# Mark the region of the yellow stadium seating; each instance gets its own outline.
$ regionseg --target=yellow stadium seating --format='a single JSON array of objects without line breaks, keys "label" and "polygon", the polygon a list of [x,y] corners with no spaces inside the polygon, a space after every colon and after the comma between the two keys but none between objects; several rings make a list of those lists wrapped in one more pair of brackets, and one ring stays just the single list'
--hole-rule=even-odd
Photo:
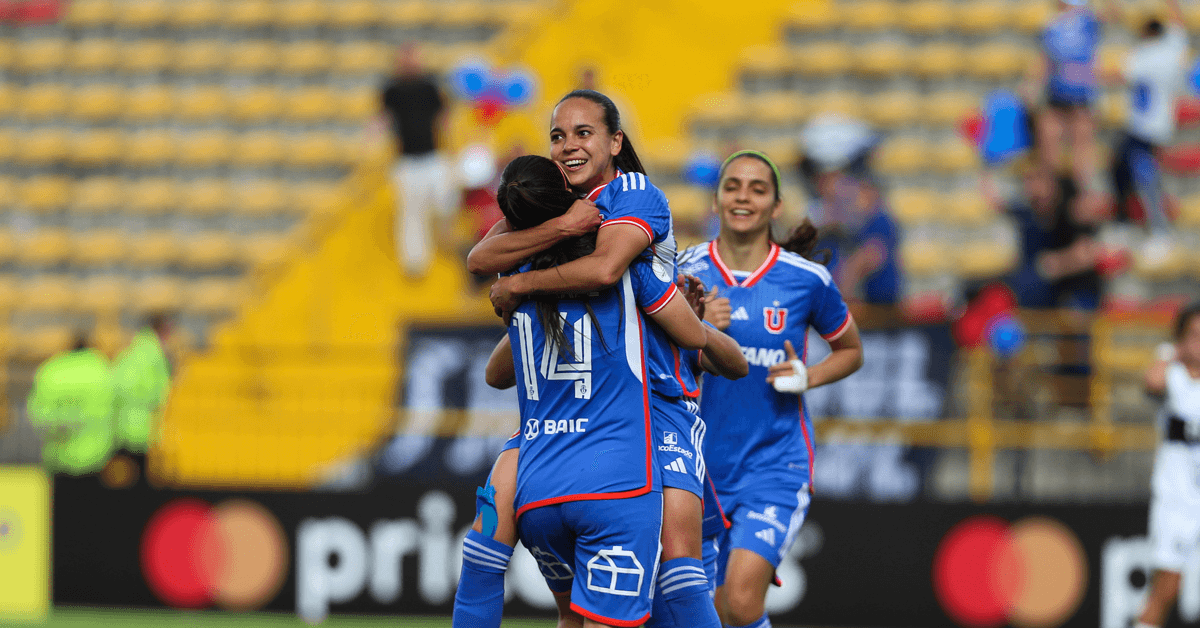
[{"label": "yellow stadium seating", "polygon": [[304,41],[289,44],[281,48],[280,56],[279,71],[288,74],[313,74],[328,71],[333,59],[333,48],[328,44],[322,41]]},{"label": "yellow stadium seating", "polygon": [[17,183],[15,177],[0,175],[0,199],[5,199],[5,203],[11,202],[11,200],[17,198]]},{"label": "yellow stadium seating", "polygon": [[809,2],[797,2],[790,10],[785,20],[787,27],[793,30],[804,33],[818,33],[823,35],[838,29],[843,25],[843,21],[851,10],[836,2],[815,3]]},{"label": "yellow stadium seating", "polygon": [[178,145],[173,135],[166,131],[158,130],[148,130],[131,135],[126,142],[126,149],[122,160],[127,164],[133,166],[150,167],[161,166],[173,160],[176,154]]},{"label": "yellow stadium seating", "polygon": [[685,136],[670,141],[656,142],[638,147],[639,156],[652,174],[681,171],[693,152],[693,148]]},{"label": "yellow stadium seating", "polygon": [[19,144],[14,158],[16,162],[25,164],[44,165],[61,162],[67,158],[70,152],[70,134],[63,129],[48,127],[44,127],[35,132],[28,132],[18,139]]},{"label": "yellow stadium seating", "polygon": [[72,330],[64,326],[51,326],[47,325],[29,329],[13,330],[13,354],[18,357],[33,361],[39,361],[68,348],[74,334]]},{"label": "yellow stadium seating", "polygon": [[225,89],[216,85],[203,85],[181,89],[174,94],[174,103],[173,112],[178,119],[189,121],[207,121],[223,118],[229,109],[228,95]]},{"label": "yellow stadium seating", "polygon": [[31,266],[46,266],[55,265],[67,259],[71,249],[71,240],[69,232],[65,229],[53,228],[44,228],[33,232],[24,234],[17,240],[16,253],[17,259],[20,263]]},{"label": "yellow stadium seating", "polygon": [[1200,194],[1193,194],[1180,199],[1179,207],[1179,215],[1175,223],[1181,227],[1193,229],[1200,227]]},{"label": "yellow stadium seating", "polygon": [[328,18],[329,26],[337,28],[363,28],[372,26],[379,22],[386,9],[376,0],[342,0],[334,4],[329,13]]},{"label": "yellow stadium seating", "polygon": [[80,283],[78,298],[79,305],[84,309],[100,313],[114,313],[120,310],[126,303],[130,286],[123,278],[114,276],[95,276]]},{"label": "yellow stadium seating", "polygon": [[64,21],[67,26],[80,29],[90,29],[110,25],[114,20],[118,11],[113,0],[72,0],[64,17]]},{"label": "yellow stadium seating", "polygon": [[85,122],[94,123],[107,121],[117,118],[125,107],[126,103],[126,92],[122,86],[114,84],[95,84],[76,88],[71,92],[70,115],[75,118]]},{"label": "yellow stadium seating", "polygon": [[16,47],[16,65],[17,69],[31,75],[41,75],[57,71],[66,65],[69,49],[69,43],[65,38],[45,37],[37,39],[24,40]]},{"label": "yellow stadium seating", "polygon": [[334,114],[337,119],[349,122],[366,122],[380,112],[380,98],[378,90],[367,88],[361,88],[354,90],[347,90],[338,94],[338,103]]},{"label": "yellow stadium seating", "polygon": [[70,199],[71,189],[70,181],[66,177],[54,176],[36,176],[25,179],[19,186],[18,195],[24,207],[35,212],[55,212],[64,208]]},{"label": "yellow stadium seating", "polygon": [[964,71],[967,75],[991,81],[1002,81],[1018,77],[1029,68],[1031,51],[1017,44],[998,42],[981,45],[968,50],[968,60],[964,67]]},{"label": "yellow stadium seating", "polygon": [[330,89],[326,87],[309,87],[294,90],[285,97],[286,107],[284,111],[285,119],[298,122],[313,123],[328,119],[334,114],[337,103],[337,95]]},{"label": "yellow stadium seating", "polygon": [[184,303],[185,297],[183,284],[180,280],[164,276],[140,281],[133,285],[130,291],[131,299],[135,308],[143,312],[166,311],[177,309]]},{"label": "yellow stadium seating", "polygon": [[239,89],[232,94],[232,101],[231,116],[236,120],[243,122],[258,122],[275,119],[281,114],[285,104],[283,97],[276,88],[267,86]]},{"label": "yellow stadium seating", "polygon": [[231,163],[240,166],[255,166],[259,167],[277,164],[283,161],[288,148],[288,143],[280,133],[272,131],[252,131],[235,136],[234,148],[230,158]]},{"label": "yellow stadium seating", "polygon": [[227,181],[219,178],[200,178],[182,185],[179,209],[185,213],[199,215],[213,215],[228,211],[232,204],[232,198]]},{"label": "yellow stadium seating", "polygon": [[978,171],[981,166],[981,159],[977,147],[960,137],[955,137],[938,144],[932,152],[931,165],[936,169],[947,174],[959,174]]},{"label": "yellow stadium seating", "polygon": [[979,110],[981,98],[969,92],[959,91],[942,91],[926,97],[923,109],[925,120],[932,124],[940,126],[949,126],[956,125],[966,117]]},{"label": "yellow stadium seating", "polygon": [[918,120],[920,116],[922,103],[920,96],[913,90],[895,90],[876,94],[867,100],[864,110],[867,120],[884,129],[891,129],[912,124]]},{"label": "yellow stadium seating", "polygon": [[886,43],[870,44],[860,47],[855,54],[852,69],[855,73],[872,78],[888,78],[905,70],[911,63],[912,52],[907,46],[898,42],[884,42]]},{"label": "yellow stadium seating", "polygon": [[0,115],[7,116],[12,114],[17,109],[18,103],[18,93],[12,86],[6,85],[0,85]]},{"label": "yellow stadium seating", "polygon": [[170,89],[163,85],[147,85],[131,91],[127,93],[122,116],[129,121],[158,121],[168,116],[173,108],[173,95]]},{"label": "yellow stadium seating", "polygon": [[848,45],[842,42],[832,41],[811,44],[797,49],[795,54],[796,64],[795,68],[798,73],[808,76],[825,77],[838,75],[849,70],[853,63],[853,56]]},{"label": "yellow stadium seating", "polygon": [[244,299],[245,291],[244,284],[237,280],[209,278],[200,280],[188,286],[186,297],[186,305],[190,310],[203,314],[217,314],[232,311]]},{"label": "yellow stadium seating", "polygon": [[117,67],[120,55],[120,48],[116,40],[104,38],[90,38],[77,41],[71,46],[68,64],[73,71],[86,74],[107,71]]},{"label": "yellow stadium seating", "polygon": [[240,262],[249,267],[262,271],[268,270],[279,267],[293,256],[296,246],[292,239],[285,234],[273,233],[256,233],[248,236],[243,240],[240,252],[241,256]]},{"label": "yellow stadium seating", "polygon": [[238,247],[228,232],[210,232],[196,235],[185,240],[180,262],[184,267],[192,269],[213,269],[226,267],[238,259]]},{"label": "yellow stadium seating", "polygon": [[185,0],[174,2],[168,18],[169,22],[177,29],[202,29],[220,24],[223,19],[223,13],[227,10],[226,3],[215,0]]},{"label": "yellow stadium seating", "polygon": [[193,133],[180,137],[177,158],[179,164],[190,167],[210,167],[226,163],[230,158],[234,141],[230,132],[218,130]]},{"label": "yellow stadium seating", "polygon": [[337,166],[347,163],[351,153],[351,145],[343,138],[335,134],[319,132],[301,135],[293,140],[285,157],[288,163],[295,166],[308,168]]},{"label": "yellow stadium seating", "polygon": [[761,45],[748,48],[741,55],[741,68],[744,73],[751,74],[780,75],[790,73],[795,65],[795,60],[791,50],[782,45]]},{"label": "yellow stadium seating", "polygon": [[969,35],[987,35],[1003,31],[1009,28],[1013,21],[1013,13],[1010,3],[1006,0],[968,0],[958,5],[958,13],[956,24],[957,29]]},{"label": "yellow stadium seating", "polygon": [[25,281],[18,285],[18,299],[16,305],[18,309],[27,311],[42,312],[65,310],[72,308],[76,303],[77,284],[71,277],[60,275],[42,275],[35,278]]},{"label": "yellow stadium seating", "polygon": [[97,167],[117,162],[124,153],[125,135],[121,130],[97,128],[75,134],[70,160],[75,164],[86,167]]},{"label": "yellow stadium seating", "polygon": [[434,24],[439,27],[448,29],[467,28],[484,24],[490,24],[496,21],[496,15],[486,4],[469,0],[457,0],[452,2],[441,5],[434,15]]},{"label": "yellow stadium seating", "polygon": [[[19,297],[19,285],[17,279],[10,275],[0,275],[0,313],[7,313],[15,304]],[[0,230],[0,241],[12,241],[12,234],[6,230]]]},{"label": "yellow stadium seating", "polygon": [[6,70],[16,65],[17,57],[17,43],[14,38],[0,35],[0,70]]},{"label": "yellow stadium seating", "polygon": [[1097,110],[1099,121],[1103,126],[1112,127],[1119,127],[1124,123],[1128,114],[1128,98],[1122,91],[1106,91],[1099,99]]},{"label": "yellow stadium seating", "polygon": [[858,92],[844,91],[831,91],[814,95],[809,104],[809,110],[812,115],[834,113],[852,117],[861,117],[862,111],[862,97]]},{"label": "yellow stadium seating", "polygon": [[674,220],[689,223],[693,226],[699,226],[706,217],[713,204],[713,192],[696,186],[684,185],[670,186],[663,190],[667,196]]},{"label": "yellow stadium seating", "polygon": [[807,103],[803,96],[794,92],[771,92],[757,95],[750,100],[751,114],[753,121],[759,124],[785,126],[793,125],[804,120],[808,112]]},{"label": "yellow stadium seating", "polygon": [[394,28],[415,28],[433,23],[438,8],[430,3],[417,0],[410,0],[399,4],[391,3],[385,4],[381,19],[386,26]]},{"label": "yellow stadium seating", "polygon": [[182,42],[176,52],[173,63],[173,68],[177,71],[183,73],[205,73],[224,69],[228,56],[229,43],[219,39],[194,39]]},{"label": "yellow stadium seating", "polygon": [[916,33],[927,35],[933,35],[943,32],[952,27],[956,19],[955,5],[945,0],[914,0],[901,6],[900,23],[906,30]]},{"label": "yellow stadium seating", "polygon": [[1012,23],[1014,27],[1023,32],[1030,34],[1040,32],[1053,16],[1054,10],[1053,4],[1048,0],[1022,0],[1014,10]]},{"label": "yellow stadium seating", "polygon": [[954,263],[952,252],[938,242],[930,239],[905,239],[900,246],[900,260],[906,274],[912,276],[928,276],[948,272]]},{"label": "yellow stadium seating", "polygon": [[111,176],[93,176],[81,180],[75,184],[69,209],[76,214],[90,214],[108,212],[122,207],[124,203],[126,184],[124,180]]},{"label": "yellow stadium seating", "polygon": [[1174,280],[1183,275],[1188,269],[1191,261],[1181,246],[1175,246],[1147,256],[1143,250],[1134,250],[1134,262],[1132,268],[1134,275],[1144,280],[1153,282]]},{"label": "yellow stadium seating", "polygon": [[182,253],[182,244],[176,234],[170,231],[151,231],[132,234],[130,238],[130,245],[126,257],[126,263],[138,267],[161,267],[169,265],[177,261]]},{"label": "yellow stadium seating", "polygon": [[147,177],[130,183],[128,187],[126,208],[132,212],[142,214],[161,214],[166,212],[177,204],[177,189],[173,180],[165,177]]},{"label": "yellow stadium seating", "polygon": [[275,21],[277,5],[269,0],[240,0],[232,3],[225,3],[224,13],[226,26],[236,29],[253,29],[270,25]]},{"label": "yellow stadium seating", "polygon": [[[855,31],[877,31],[886,30],[895,26],[900,16],[900,4],[889,0],[859,0],[848,7],[843,18],[844,27],[848,30]],[[815,10],[823,10],[826,6],[816,5]]]},{"label": "yellow stadium seating", "polygon": [[1099,76],[1117,76],[1122,71],[1125,60],[1129,53],[1129,49],[1125,46],[1112,44],[1102,46],[1097,55],[1096,67],[1096,71]]},{"label": "yellow stadium seating", "polygon": [[371,41],[355,41],[337,45],[334,49],[331,70],[338,74],[358,74],[382,72],[388,70],[392,64],[393,51],[383,44]]},{"label": "yellow stadium seating", "polygon": [[728,126],[738,124],[744,121],[749,115],[749,109],[743,98],[736,94],[720,94],[701,97],[692,106],[691,118],[694,123],[715,126]]},{"label": "yellow stadium seating", "polygon": [[258,73],[275,70],[280,61],[280,49],[275,42],[268,40],[255,40],[234,44],[230,47],[228,59],[227,70],[237,73]]},{"label": "yellow stadium seating", "polygon": [[169,5],[163,0],[134,0],[123,3],[122,10],[117,13],[115,23],[120,27],[143,30],[157,27],[168,21],[170,12],[174,11],[174,1]]},{"label": "yellow stadium seating", "polygon": [[302,181],[289,186],[290,196],[290,201],[287,207],[288,211],[303,215],[314,213],[321,214],[336,210],[344,195],[339,184],[314,181]]},{"label": "yellow stadium seating", "polygon": [[912,72],[921,78],[938,80],[950,78],[958,75],[962,70],[967,60],[966,50],[962,46],[949,42],[935,42],[923,46],[914,50],[912,60]]},{"label": "yellow stadium seating", "polygon": [[128,234],[118,229],[96,229],[74,233],[73,238],[71,260],[75,265],[87,267],[92,266],[109,266],[117,264],[123,260],[131,243]]},{"label": "yellow stadium seating", "polygon": [[62,116],[67,110],[69,103],[69,90],[64,84],[56,83],[37,83],[26,88],[18,94],[18,110],[25,119],[32,121],[42,122]]},{"label": "yellow stadium seating", "polygon": [[939,216],[938,208],[935,196],[931,190],[923,188],[900,188],[892,191],[889,195],[889,208],[893,216],[903,225],[912,225],[935,221]]},{"label": "yellow stadium seating", "polygon": [[956,273],[966,278],[979,279],[999,277],[1009,271],[1016,263],[1016,251],[1009,245],[988,240],[966,241],[956,248],[954,258],[956,266]]},{"label": "yellow stadium seating", "polygon": [[881,174],[888,175],[910,175],[921,171],[927,166],[930,149],[924,141],[914,137],[900,137],[886,141],[878,150],[873,162]]},{"label": "yellow stadium seating", "polygon": [[146,39],[130,40],[124,44],[119,63],[120,68],[129,73],[156,73],[165,70],[171,64],[174,44],[168,40]]},{"label": "yellow stadium seating", "polygon": [[979,227],[989,223],[995,218],[995,210],[989,206],[988,201],[977,189],[968,188],[951,192],[943,196],[940,202],[940,212],[944,220],[962,227]]},{"label": "yellow stadium seating", "polygon": [[320,26],[326,21],[330,8],[321,0],[292,0],[279,8],[275,16],[275,26],[285,28],[302,29]]},{"label": "yellow stadium seating", "polygon": [[240,182],[233,190],[231,204],[236,212],[248,214],[271,214],[285,212],[291,200],[286,185],[280,181],[267,179]]}]

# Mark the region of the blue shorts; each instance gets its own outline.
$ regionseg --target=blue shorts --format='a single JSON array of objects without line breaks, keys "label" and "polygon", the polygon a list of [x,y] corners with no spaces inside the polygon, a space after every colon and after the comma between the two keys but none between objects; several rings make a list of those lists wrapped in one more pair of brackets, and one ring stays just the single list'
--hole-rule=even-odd
[{"label": "blue shorts", "polygon": [[739,548],[751,551],[763,557],[774,567],[778,566],[794,541],[796,534],[803,523],[810,504],[810,495],[807,484],[793,488],[784,488],[773,483],[770,487],[756,488],[737,495],[725,495],[722,500],[733,526],[720,537],[719,546],[722,556],[718,562],[717,585],[724,583],[727,558],[731,550]]},{"label": "blue shorts", "polygon": [[659,565],[662,518],[662,495],[658,491],[644,495],[627,499],[578,501],[540,507],[525,512],[518,521],[518,537],[535,559],[550,589],[557,595],[570,594],[572,610],[601,624],[639,626],[649,618]]},{"label": "blue shorts", "polygon": [[710,585],[710,592],[715,592],[717,584],[718,561],[720,554],[720,540],[719,536],[705,537],[702,542],[702,560],[704,569]]},{"label": "blue shorts", "polygon": [[703,479],[705,475],[705,465],[702,454],[705,431],[705,424],[698,414],[699,409],[697,403],[685,398],[668,398],[652,394],[651,417],[656,453],[656,459],[660,469],[664,488],[676,488],[691,492],[703,500],[704,496]]}]

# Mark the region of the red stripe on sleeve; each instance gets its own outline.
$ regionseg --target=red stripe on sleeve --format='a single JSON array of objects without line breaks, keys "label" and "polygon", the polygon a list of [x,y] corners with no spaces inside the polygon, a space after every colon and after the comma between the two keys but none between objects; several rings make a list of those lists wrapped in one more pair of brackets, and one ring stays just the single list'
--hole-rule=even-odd
[{"label": "red stripe on sleeve", "polygon": [[829,334],[822,334],[822,338],[829,342],[837,339],[843,335],[848,329],[852,320],[850,313],[848,311],[846,318],[836,330]]},{"label": "red stripe on sleeve", "polygon": [[665,294],[652,304],[642,309],[648,314],[652,315],[656,313],[666,306],[678,292],[677,287],[672,283],[670,287]]}]

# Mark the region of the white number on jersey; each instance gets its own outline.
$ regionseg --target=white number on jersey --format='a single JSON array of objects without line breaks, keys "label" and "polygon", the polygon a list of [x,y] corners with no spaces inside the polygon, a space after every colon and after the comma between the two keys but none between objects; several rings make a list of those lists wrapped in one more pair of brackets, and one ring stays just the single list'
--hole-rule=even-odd
[{"label": "white number on jersey", "polygon": [[[578,320],[573,323],[569,322],[565,313],[559,313],[565,329],[568,325],[573,333],[573,354],[575,362],[564,361],[557,344],[547,338],[542,354],[540,365],[540,373],[546,380],[575,381],[574,392],[576,399],[590,399],[592,386],[592,318],[586,313]],[[518,328],[522,369],[522,380],[525,386],[527,399],[539,400],[536,374],[531,367],[535,364],[533,353],[532,317],[528,314],[518,312],[513,315],[512,324]]]}]

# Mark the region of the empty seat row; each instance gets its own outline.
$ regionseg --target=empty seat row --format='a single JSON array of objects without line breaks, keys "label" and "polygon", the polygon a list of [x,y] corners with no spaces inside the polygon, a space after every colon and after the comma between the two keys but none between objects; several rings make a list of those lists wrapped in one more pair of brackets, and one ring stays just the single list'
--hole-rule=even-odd
[{"label": "empty seat row", "polygon": [[[301,75],[334,72],[339,75],[383,73],[394,66],[395,48],[378,41],[366,40],[337,44],[317,39],[285,43],[267,39],[235,40],[208,37],[183,40],[90,38],[73,41],[62,37],[44,37],[33,39],[0,38],[0,67],[31,75],[55,71],[66,71],[84,75],[110,71],[132,74],[155,73],[169,71],[182,74],[227,73],[272,73]],[[448,45],[423,49],[422,60],[441,70],[474,51],[480,46]]]},{"label": "empty seat row", "polygon": [[34,122],[64,118],[94,123],[121,119],[131,124],[142,124],[171,119],[186,122],[225,119],[242,123],[280,121],[310,125],[324,121],[363,122],[379,111],[379,93],[372,89],[337,90],[323,86],[284,90],[267,85],[233,89],[222,85],[197,85],[173,88],[166,85],[149,85],[131,89],[112,83],[99,83],[78,87],[59,82],[39,82],[23,88],[0,83],[0,116],[10,116]]},{"label": "empty seat row", "polygon": [[909,226],[925,223],[937,223],[965,227],[980,227],[994,222],[998,217],[996,210],[989,204],[984,196],[977,190],[969,188],[945,192],[927,188],[907,187],[890,190],[887,199],[891,214],[903,225]]},{"label": "empty seat row", "polygon": [[45,128],[37,131],[19,133],[0,129],[0,162],[39,166],[64,163],[84,167],[100,167],[118,165],[139,169],[155,169],[167,166],[190,168],[235,167],[286,167],[306,169],[347,167],[357,162],[365,149],[356,137],[327,132],[313,132],[291,135],[268,131],[237,133],[221,130],[178,133],[161,130],[130,132],[120,129],[93,129],[81,132],[57,128]]},{"label": "empty seat row", "polygon": [[954,126],[980,110],[981,97],[969,91],[950,90],[924,94],[908,90],[893,90],[868,95],[851,91],[834,91],[808,95],[795,92],[771,92],[748,96],[709,96],[697,101],[692,110],[692,120],[701,124],[721,126],[749,125],[762,126],[786,126],[804,122],[813,116],[825,113],[837,113],[865,120],[885,129],[915,124],[925,124],[935,126]]},{"label": "empty seat row", "polygon": [[787,28],[798,33],[827,33],[837,31],[866,32],[898,30],[921,34],[934,34],[951,31],[971,35],[984,35],[996,32],[1013,31],[1032,33],[1039,31],[1052,17],[1054,9],[1052,3],[1041,0],[1008,1],[1000,0],[971,0],[960,2],[949,0],[862,0],[854,2],[810,3],[796,3],[785,22]]},{"label": "empty seat row", "polygon": [[985,42],[971,47],[945,41],[913,46],[897,41],[885,41],[856,46],[840,40],[823,40],[795,46],[778,45],[755,47],[746,50],[741,59],[743,76],[794,76],[802,78],[832,78],[850,75],[868,78],[890,78],[900,75],[910,75],[918,78],[937,79],[962,76],[991,81],[1001,81],[1018,77],[1027,71],[1036,53],[1030,46],[1004,41]]},{"label": "empty seat row", "polygon": [[45,228],[21,233],[0,229],[0,260],[11,260],[27,267],[43,267],[70,264],[81,267],[100,267],[158,268],[173,266],[196,270],[221,269],[236,265],[253,266],[276,264],[289,256],[294,247],[290,236],[280,233],[265,233],[242,237],[223,231],[184,234],[169,230],[158,230],[133,234],[121,230],[97,229],[77,232],[59,228]]},{"label": "empty seat row", "polygon": [[39,176],[22,179],[0,177],[0,198],[9,199],[0,208],[18,207],[34,211],[53,212],[65,209],[80,215],[120,212],[149,215],[171,212],[199,215],[213,215],[232,212],[250,215],[271,215],[283,213],[302,215],[311,211],[320,211],[337,202],[342,192],[337,184],[313,181],[290,182],[274,179],[229,180],[220,178],[204,178],[181,180],[164,177],[149,177],[134,179],[106,176],[98,176],[75,180],[66,177]]},{"label": "empty seat row", "polygon": [[232,310],[244,298],[246,291],[244,280],[229,278],[205,278],[191,281],[168,276],[132,281],[120,275],[98,276],[82,280],[69,276],[44,274],[25,280],[0,275],[0,310],[12,310],[36,312],[99,312],[117,311],[128,307],[144,310],[185,308],[198,313],[215,313]]}]

